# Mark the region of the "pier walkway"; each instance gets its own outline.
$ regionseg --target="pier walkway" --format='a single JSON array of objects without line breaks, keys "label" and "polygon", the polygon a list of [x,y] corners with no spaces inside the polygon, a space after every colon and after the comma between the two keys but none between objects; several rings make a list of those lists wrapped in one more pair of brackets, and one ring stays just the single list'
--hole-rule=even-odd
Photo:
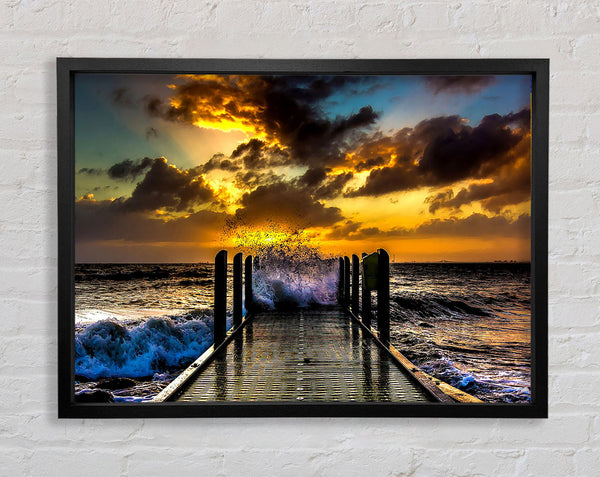
[{"label": "pier walkway", "polygon": [[273,311],[258,314],[231,339],[226,348],[216,353],[211,362],[177,394],[176,401],[360,401],[364,402],[379,401],[406,402],[431,401],[431,397],[401,369],[385,351],[379,348],[374,339],[346,314],[341,307],[295,310],[290,313]]},{"label": "pier walkway", "polygon": [[[227,251],[218,252],[215,264],[214,344],[154,398],[155,402],[175,401],[184,402],[389,402],[393,403],[462,402],[481,402],[475,398],[425,373],[416,367],[390,343],[389,290],[389,255],[382,249],[375,253],[363,256],[361,261],[357,255],[339,258],[338,305],[284,310],[263,311],[254,307],[253,274],[260,262],[249,255],[243,263],[241,254],[236,254],[233,261],[233,295],[232,310],[233,326],[227,331]],[[377,291],[376,307],[372,310],[371,293]],[[371,327],[371,320],[376,320],[377,330]],[[243,308],[251,310],[243,316]]]}]

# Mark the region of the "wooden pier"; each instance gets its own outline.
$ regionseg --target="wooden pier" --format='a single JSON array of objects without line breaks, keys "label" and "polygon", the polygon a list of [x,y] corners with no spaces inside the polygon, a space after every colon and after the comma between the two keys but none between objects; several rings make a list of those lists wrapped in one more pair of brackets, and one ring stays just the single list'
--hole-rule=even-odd
[{"label": "wooden pier", "polygon": [[[242,271],[243,254],[235,254],[233,262],[233,301],[232,305],[233,327],[226,331],[227,301],[227,251],[217,253],[215,264],[214,344],[156,397],[153,401],[212,402],[244,401],[253,402],[394,402],[415,403],[438,402],[482,402],[475,398],[422,372],[390,344],[389,293],[389,254],[384,250],[368,255],[339,258],[338,305],[286,310],[263,311],[255,309],[252,290],[253,258],[246,257]],[[370,294],[374,289],[377,293],[376,306],[373,313]],[[244,306],[242,292],[245,296],[246,315],[242,317]]]}]

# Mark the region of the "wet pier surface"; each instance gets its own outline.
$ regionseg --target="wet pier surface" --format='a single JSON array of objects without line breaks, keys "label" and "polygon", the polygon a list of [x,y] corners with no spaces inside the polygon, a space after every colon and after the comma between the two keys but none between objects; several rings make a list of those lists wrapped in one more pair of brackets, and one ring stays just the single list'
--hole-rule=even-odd
[{"label": "wet pier surface", "polygon": [[185,402],[217,401],[370,402],[424,402],[433,400],[385,350],[339,306],[316,309],[262,312],[256,315],[237,331],[231,341],[173,395],[174,400]]}]

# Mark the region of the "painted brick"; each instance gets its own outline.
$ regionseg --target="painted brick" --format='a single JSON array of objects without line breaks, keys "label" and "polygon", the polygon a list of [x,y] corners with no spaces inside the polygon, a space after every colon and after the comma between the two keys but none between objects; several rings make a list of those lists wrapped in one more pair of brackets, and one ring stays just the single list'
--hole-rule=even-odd
[{"label": "painted brick", "polygon": [[[482,1],[398,0],[202,0],[55,1],[7,0],[0,5],[0,203],[0,299],[2,332],[0,336],[0,385],[3,390],[0,412],[0,476],[150,475],[169,472],[179,475],[412,475],[416,476],[595,475],[600,464],[600,417],[598,340],[600,331],[600,88],[600,9],[596,0]],[[549,322],[550,416],[548,420],[333,419],[79,420],[56,420],[56,179],[55,58],[59,56],[334,58],[547,57],[551,59]]]}]

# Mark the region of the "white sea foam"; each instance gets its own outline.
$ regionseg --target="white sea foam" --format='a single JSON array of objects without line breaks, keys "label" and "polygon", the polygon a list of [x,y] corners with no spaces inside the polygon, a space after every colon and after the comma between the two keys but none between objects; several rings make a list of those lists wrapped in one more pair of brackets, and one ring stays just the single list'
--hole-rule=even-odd
[{"label": "white sea foam", "polygon": [[203,316],[186,315],[170,317],[150,318],[142,322],[123,323],[116,320],[101,320],[81,327],[75,335],[75,373],[90,379],[105,377],[144,377],[162,373],[166,370],[183,366],[203,353],[213,343],[212,316],[208,312]]},{"label": "white sea foam", "polygon": [[296,262],[293,257],[284,257],[274,256],[260,256],[259,265],[253,276],[253,290],[255,299],[259,305],[270,309],[281,308],[307,307],[313,305],[326,305],[335,304],[336,300],[338,268],[336,261],[329,259],[323,260],[316,256]]}]

